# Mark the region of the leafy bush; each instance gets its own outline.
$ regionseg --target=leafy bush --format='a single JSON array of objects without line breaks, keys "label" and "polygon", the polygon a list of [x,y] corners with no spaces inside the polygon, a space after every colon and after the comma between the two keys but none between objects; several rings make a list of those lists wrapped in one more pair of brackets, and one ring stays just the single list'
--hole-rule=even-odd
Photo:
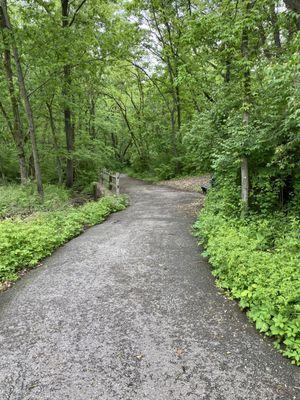
[{"label": "leafy bush", "polygon": [[40,212],[26,219],[9,219],[5,220],[0,223],[0,281],[11,280],[16,280],[18,277],[17,272],[26,267],[34,267],[40,260],[49,255],[58,247],[70,239],[80,234],[87,226],[91,226],[101,222],[111,213],[125,208],[126,202],[124,197],[106,197],[96,202],[90,202],[78,208],[69,207],[68,209],[58,211]]},{"label": "leafy bush", "polygon": [[205,248],[204,254],[208,256],[213,267],[213,273],[217,278],[217,285],[231,292],[234,298],[238,299],[241,307],[246,310],[249,318],[254,321],[258,330],[276,338],[275,346],[286,356],[292,359],[293,363],[300,365],[300,218],[287,217],[280,214],[267,218],[258,217],[254,215],[245,220],[226,216],[221,212],[216,212],[215,200],[216,192],[212,191],[209,195],[204,209],[195,225],[196,232]]}]

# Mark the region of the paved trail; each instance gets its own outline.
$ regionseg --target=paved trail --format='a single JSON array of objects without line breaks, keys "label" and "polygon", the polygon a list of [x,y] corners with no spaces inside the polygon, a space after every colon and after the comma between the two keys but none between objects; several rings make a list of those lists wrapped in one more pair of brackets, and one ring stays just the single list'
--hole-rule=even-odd
[{"label": "paved trail", "polygon": [[127,209],[110,217],[105,223],[92,228],[57,251],[46,261],[44,266],[31,272],[10,290],[0,296],[0,400],[13,400],[175,400],[224,399],[287,400],[300,398],[299,369],[292,366],[259,335],[234,303],[225,299],[214,286],[209,265],[201,257],[194,238],[190,234],[191,219],[184,210],[186,205],[195,200],[196,194],[177,191],[164,187],[158,187],[125,178],[125,191],[130,194],[132,205]]}]

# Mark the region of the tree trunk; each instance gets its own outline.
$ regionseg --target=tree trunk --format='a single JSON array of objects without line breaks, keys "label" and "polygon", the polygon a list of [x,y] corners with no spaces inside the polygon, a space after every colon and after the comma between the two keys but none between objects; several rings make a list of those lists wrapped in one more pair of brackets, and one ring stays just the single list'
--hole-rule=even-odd
[{"label": "tree trunk", "polygon": [[24,146],[24,137],[21,126],[21,122],[18,103],[17,97],[15,91],[12,67],[11,62],[11,54],[9,46],[9,41],[4,29],[8,29],[4,15],[2,3],[1,2],[0,15],[0,27],[2,32],[2,36],[4,45],[3,60],[3,64],[5,72],[10,101],[13,118],[13,125],[11,124],[8,116],[5,111],[5,110],[1,103],[1,109],[4,116],[7,121],[17,149],[21,184],[25,184],[27,180],[26,160]]},{"label": "tree trunk", "polygon": [[180,170],[180,164],[178,158],[177,139],[177,134],[175,116],[176,110],[176,106],[174,103],[174,107],[171,111],[171,134],[172,148],[173,156],[175,160],[175,171],[174,169],[175,175],[179,174]]},{"label": "tree trunk", "polygon": [[181,124],[181,105],[180,90],[178,84],[176,84],[175,92],[176,94],[176,100],[177,118],[177,123],[178,131],[180,134]]},{"label": "tree trunk", "polygon": [[[66,146],[68,155],[66,162],[66,187],[72,187],[74,182],[74,171],[73,160],[74,140],[74,130],[72,126],[72,112],[70,106],[70,98],[71,74],[71,68],[69,64],[65,64],[63,70],[63,87],[62,94],[64,101],[64,108],[63,112],[64,116],[64,127],[66,139]],[[69,0],[61,0],[62,27],[66,29],[69,27]]]},{"label": "tree trunk", "polygon": [[96,129],[95,124],[96,112],[95,108],[96,104],[95,100],[92,95],[90,101],[90,105],[89,128],[89,133],[91,138],[94,139],[96,138]]},{"label": "tree trunk", "polygon": [[270,17],[273,29],[273,34],[274,42],[278,52],[281,51],[281,47],[280,30],[278,24],[278,18],[276,13],[275,6],[274,4],[270,4]]},{"label": "tree trunk", "polygon": [[50,125],[53,141],[54,148],[56,152],[56,159],[58,178],[58,183],[61,185],[63,181],[63,172],[62,161],[58,153],[59,153],[59,147],[56,132],[56,128],[53,116],[52,108],[51,103],[46,102],[47,107],[49,115]]},{"label": "tree trunk", "polygon": [[21,184],[25,184],[27,181],[28,175],[26,167],[26,160],[24,146],[23,134],[20,138],[17,134],[19,130],[16,126],[16,120],[14,120],[14,125],[12,125],[8,115],[7,114],[4,107],[0,101],[0,108],[5,120],[6,120],[9,130],[11,133],[17,149],[18,159],[20,174],[20,178]]},{"label": "tree trunk", "polygon": [[37,189],[40,196],[43,197],[43,189],[41,173],[40,168],[37,148],[36,143],[36,137],[34,121],[33,115],[30,103],[25,84],[23,72],[22,67],[20,60],[18,49],[14,39],[12,27],[11,27],[7,11],[6,0],[1,0],[1,6],[6,28],[10,31],[12,39],[12,49],[17,71],[18,80],[20,91],[24,101],[26,114],[27,116],[33,156],[34,160],[35,173],[37,182]]},{"label": "tree trunk", "polygon": [[246,212],[248,207],[249,197],[249,177],[248,164],[248,160],[246,157],[242,157],[241,162],[241,196],[243,204],[243,212]]},{"label": "tree trunk", "polygon": [[[180,171],[180,164],[178,158],[177,139],[177,133],[179,132],[181,121],[181,112],[179,96],[179,88],[175,86],[175,82],[171,62],[169,58],[167,58],[167,65],[170,82],[170,88],[172,99],[172,105],[170,110],[171,124],[171,139],[173,155],[175,159],[175,172],[176,176]],[[176,122],[176,115],[177,117],[177,125]]]},{"label": "tree trunk", "polygon": [[[242,38],[241,51],[244,63],[245,63],[244,76],[244,106],[246,109],[243,114],[243,121],[244,129],[247,130],[249,124],[249,120],[250,116],[248,109],[250,105],[251,91],[251,81],[250,68],[248,63],[249,55],[249,46],[248,29],[247,25],[245,25],[242,32]],[[242,217],[247,213],[249,205],[249,177],[248,160],[246,156],[242,154],[241,161],[241,197],[243,206],[242,207]],[[246,15],[248,16],[253,5],[252,0],[248,0],[246,7]]]},{"label": "tree trunk", "polygon": [[[249,203],[249,175],[248,164],[248,160],[246,156],[242,156],[241,161],[241,197],[243,206],[242,210],[242,214],[244,214],[247,212]],[[249,123],[249,114],[246,110],[243,115],[243,123],[246,129]]]}]

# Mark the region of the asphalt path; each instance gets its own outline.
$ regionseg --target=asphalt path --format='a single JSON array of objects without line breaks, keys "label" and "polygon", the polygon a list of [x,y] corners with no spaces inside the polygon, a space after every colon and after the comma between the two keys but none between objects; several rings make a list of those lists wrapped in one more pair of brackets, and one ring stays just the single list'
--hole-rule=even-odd
[{"label": "asphalt path", "polygon": [[122,190],[130,195],[131,204],[126,210],[112,215],[107,221],[88,230],[59,249],[38,268],[29,273],[6,292],[0,295],[0,400],[176,400],[223,399],[288,400],[300,398],[300,382],[299,368],[293,366],[274,349],[270,341],[257,332],[236,303],[225,298],[215,287],[210,265],[201,257],[197,241],[191,234],[192,216],[188,214],[189,205],[200,195],[143,183],[133,179],[121,177]]}]

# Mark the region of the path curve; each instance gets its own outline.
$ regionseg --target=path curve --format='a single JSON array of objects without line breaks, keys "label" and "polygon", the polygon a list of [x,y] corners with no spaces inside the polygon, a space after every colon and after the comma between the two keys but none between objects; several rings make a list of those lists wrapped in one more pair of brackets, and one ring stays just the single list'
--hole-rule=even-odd
[{"label": "path curve", "polygon": [[168,400],[231,399],[288,400],[300,398],[299,369],[290,365],[251,325],[235,303],[224,298],[215,287],[208,263],[201,258],[195,239],[190,234],[192,219],[186,212],[186,206],[199,195],[147,184],[123,177],[123,190],[130,194],[132,206],[112,216],[103,224],[93,227],[58,250],[46,261],[44,266],[31,272],[11,289],[0,296],[0,400]]}]

